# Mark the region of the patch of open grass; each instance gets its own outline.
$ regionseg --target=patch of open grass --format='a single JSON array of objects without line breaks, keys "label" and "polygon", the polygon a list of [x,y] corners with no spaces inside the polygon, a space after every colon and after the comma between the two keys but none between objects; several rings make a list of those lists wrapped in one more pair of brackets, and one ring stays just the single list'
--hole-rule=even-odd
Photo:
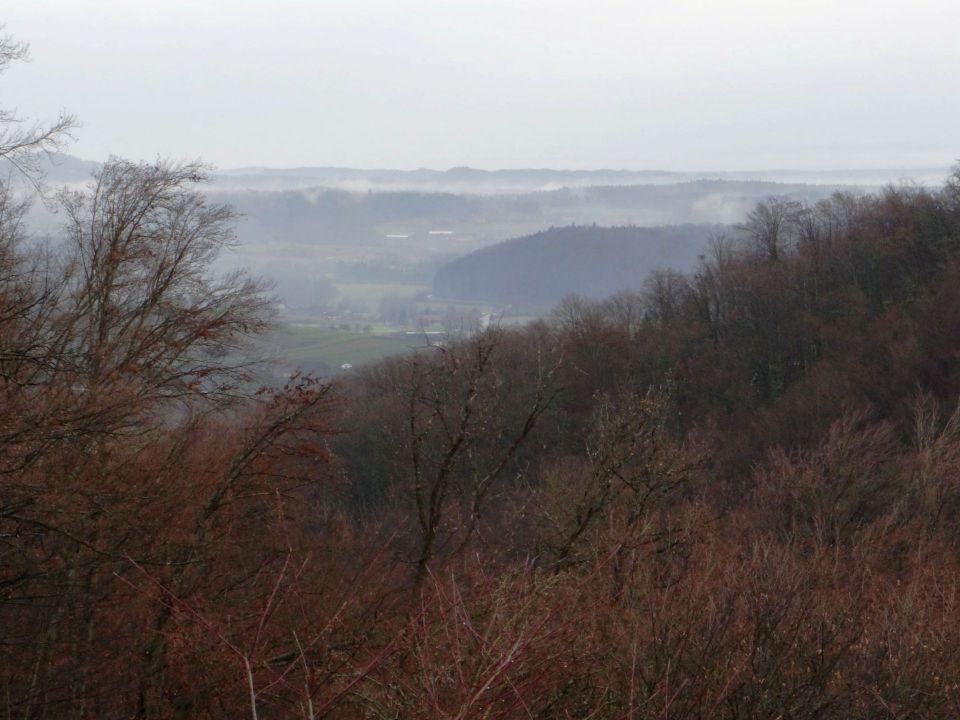
[{"label": "patch of open grass", "polygon": [[426,343],[422,334],[399,337],[300,325],[288,325],[279,330],[273,338],[277,355],[295,365],[308,369],[336,370],[346,363],[356,366],[375,361],[394,355],[403,354],[422,346]]}]

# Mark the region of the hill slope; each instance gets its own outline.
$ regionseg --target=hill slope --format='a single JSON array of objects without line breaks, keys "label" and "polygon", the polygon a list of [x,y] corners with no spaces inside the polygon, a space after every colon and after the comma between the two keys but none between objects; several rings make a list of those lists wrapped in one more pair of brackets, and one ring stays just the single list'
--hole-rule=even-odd
[{"label": "hill slope", "polygon": [[623,227],[571,226],[551,229],[483,248],[447,264],[439,269],[433,282],[436,294],[452,299],[540,305],[553,305],[570,293],[597,299],[620,290],[639,288],[650,271],[667,267],[680,270],[692,268],[711,236],[722,230],[722,225],[686,225],[659,227]]}]

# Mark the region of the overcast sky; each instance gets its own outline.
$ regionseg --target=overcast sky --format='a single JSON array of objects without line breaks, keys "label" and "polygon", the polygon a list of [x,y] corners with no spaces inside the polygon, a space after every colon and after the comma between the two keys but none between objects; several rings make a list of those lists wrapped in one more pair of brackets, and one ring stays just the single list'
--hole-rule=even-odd
[{"label": "overcast sky", "polygon": [[459,166],[710,170],[874,168],[951,165],[960,155],[960,6],[958,0],[498,0],[163,0],[5,0],[0,10],[7,32],[31,44],[33,62],[12,67],[0,80],[0,104],[43,119],[66,107],[83,121],[70,153],[99,160],[112,153],[136,159],[199,157],[220,167],[331,165],[402,168]]}]

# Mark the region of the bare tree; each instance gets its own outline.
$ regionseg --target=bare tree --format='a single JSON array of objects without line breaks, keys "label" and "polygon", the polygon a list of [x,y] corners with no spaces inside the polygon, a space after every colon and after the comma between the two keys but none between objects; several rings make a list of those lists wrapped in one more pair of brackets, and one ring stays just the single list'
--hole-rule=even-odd
[{"label": "bare tree", "polygon": [[777,262],[788,242],[788,231],[802,209],[801,203],[783,198],[771,198],[759,203],[749,214],[745,223],[738,227],[769,262]]},{"label": "bare tree", "polygon": [[[457,551],[462,550],[472,538],[493,485],[507,473],[518,452],[556,396],[555,378],[561,362],[545,367],[539,364],[528,388],[517,388],[511,398],[500,393],[506,379],[494,359],[504,342],[504,331],[496,327],[451,348],[440,348],[437,357],[420,356],[412,359],[409,383],[403,390],[407,404],[408,446],[419,538],[416,583],[422,582],[440,545],[457,539]],[[457,499],[462,502],[466,514],[459,526],[447,527],[450,502]],[[518,426],[508,426],[508,405],[514,403]]]},{"label": "bare tree", "polygon": [[652,272],[644,283],[644,290],[643,297],[648,315],[654,319],[664,323],[668,323],[675,320],[680,314],[684,299],[689,291],[689,284],[684,274],[668,269],[659,269]]},{"label": "bare tree", "polygon": [[244,378],[245,363],[239,357],[246,340],[264,330],[271,311],[265,285],[238,272],[217,278],[209,269],[213,260],[232,239],[233,211],[227,206],[211,203],[193,186],[205,180],[205,168],[198,164],[138,164],[112,159],[102,168],[88,192],[62,194],[61,202],[68,219],[69,243],[64,274],[69,280],[69,296],[61,322],[68,328],[66,350],[88,389],[113,389],[118,384],[134,388],[141,399],[197,398],[226,400]]},{"label": "bare tree", "polygon": [[242,274],[214,275],[209,265],[231,238],[232,210],[210,202],[192,186],[204,179],[201,165],[136,164],[113,159],[104,166],[88,190],[60,196],[68,220],[67,243],[59,252],[22,252],[17,246],[21,211],[0,212],[0,228],[9,240],[0,256],[0,391],[4,400],[0,416],[0,472],[13,472],[30,464],[59,444],[135,430],[169,413],[171,403],[220,405],[234,399],[244,387],[250,363],[244,351],[247,342],[269,324],[270,306],[264,285]]},{"label": "bare tree", "polygon": [[670,398],[667,390],[651,388],[643,392],[624,387],[618,397],[601,398],[594,421],[595,430],[586,440],[583,459],[566,458],[549,471],[537,493],[542,528],[539,561],[559,571],[574,565],[586,564],[598,541],[590,536],[599,532],[613,535],[606,541],[617,548],[615,564],[636,564],[636,550],[644,545],[671,542],[671,534],[658,526],[657,514],[662,512],[670,498],[691,480],[701,461],[696,449],[677,445],[667,423]]},{"label": "bare tree", "polygon": [[[47,153],[60,149],[72,130],[77,124],[76,119],[68,113],[62,112],[53,122],[45,123],[29,122],[18,116],[14,110],[0,108],[0,159],[5,160],[22,175],[36,185],[41,177],[39,159],[42,153]],[[0,39],[0,75],[14,62],[29,60],[29,46],[22,41],[18,41],[8,34],[1,34]],[[5,28],[0,25],[0,32]]]},{"label": "bare tree", "polygon": [[708,254],[701,256],[700,268],[693,279],[694,294],[701,319],[709,325],[715,343],[720,341],[723,336],[738,294],[733,271],[736,266],[738,257],[733,239],[721,234],[711,240]]},{"label": "bare tree", "polygon": [[615,326],[624,330],[629,337],[633,338],[641,327],[645,317],[645,299],[643,295],[632,291],[622,291],[615,294],[603,302],[603,308],[606,316],[608,316]]}]

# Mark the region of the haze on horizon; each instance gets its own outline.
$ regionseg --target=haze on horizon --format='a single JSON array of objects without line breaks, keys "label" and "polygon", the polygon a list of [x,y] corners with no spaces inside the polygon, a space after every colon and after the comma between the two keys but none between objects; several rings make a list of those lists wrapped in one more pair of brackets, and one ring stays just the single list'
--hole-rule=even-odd
[{"label": "haze on horizon", "polygon": [[1,80],[5,103],[31,118],[49,118],[65,107],[83,122],[67,152],[98,161],[113,153],[135,159],[198,157],[224,168],[245,166],[448,167],[657,168],[682,171],[713,170],[882,168],[948,166],[959,158],[960,94],[954,92],[960,68],[954,33],[960,22],[960,3],[943,0],[909,2],[800,0],[657,1],[508,0],[350,0],[256,2],[220,0],[128,3],[120,0],[10,0],[0,18],[9,33],[31,44],[33,62],[14,66]]}]

